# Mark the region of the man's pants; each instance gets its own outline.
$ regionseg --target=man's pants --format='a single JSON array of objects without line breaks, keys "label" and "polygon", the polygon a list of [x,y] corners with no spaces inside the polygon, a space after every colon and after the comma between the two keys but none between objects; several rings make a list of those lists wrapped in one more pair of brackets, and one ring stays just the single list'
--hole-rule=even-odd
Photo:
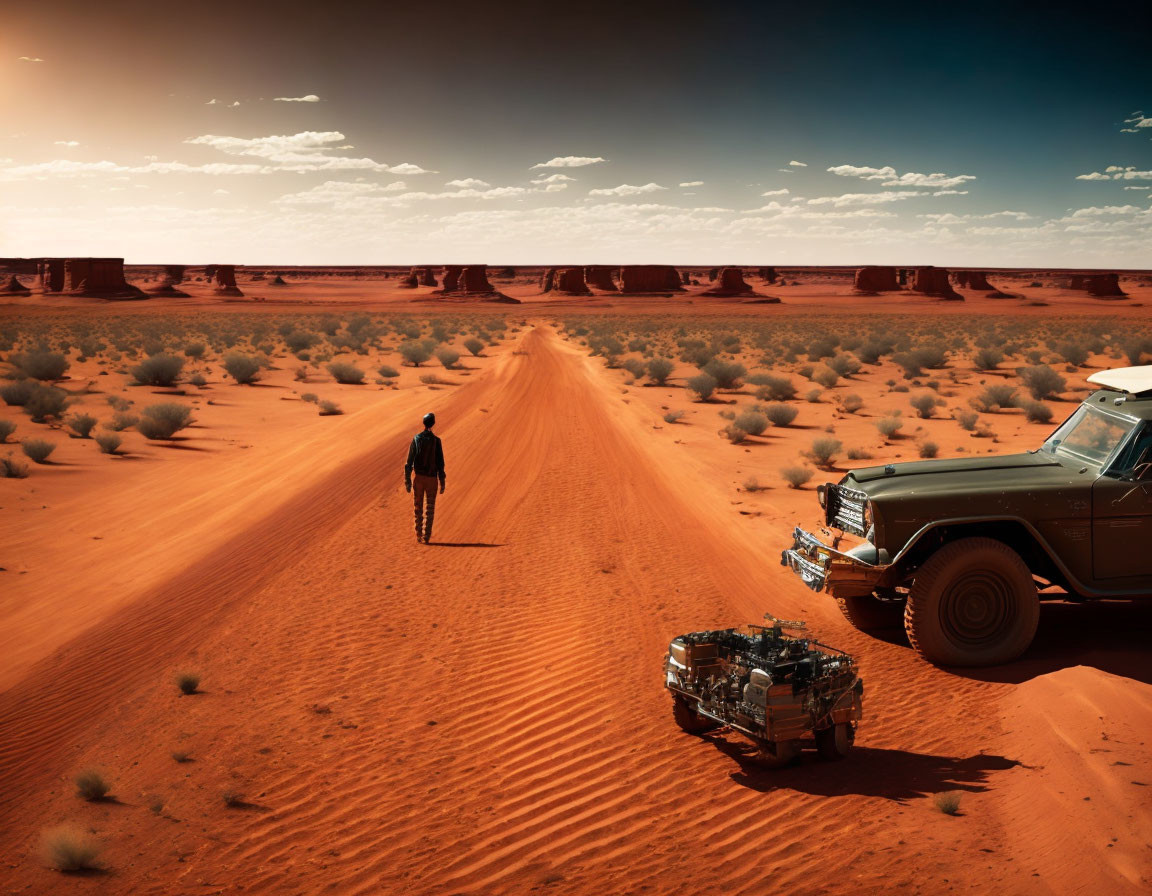
[{"label": "man's pants", "polygon": [[[432,531],[436,499],[438,490],[438,482],[437,477],[414,474],[413,480],[414,513],[415,531],[418,537],[423,533],[426,540],[430,539]],[[424,507],[425,499],[427,503],[427,511],[425,520]]]}]

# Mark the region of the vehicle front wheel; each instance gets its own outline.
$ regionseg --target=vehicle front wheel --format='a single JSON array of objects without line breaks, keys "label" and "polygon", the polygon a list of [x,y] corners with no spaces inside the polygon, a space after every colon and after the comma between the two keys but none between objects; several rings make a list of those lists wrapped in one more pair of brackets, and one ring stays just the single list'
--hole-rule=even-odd
[{"label": "vehicle front wheel", "polygon": [[897,600],[882,600],[870,594],[836,597],[836,602],[845,618],[858,630],[868,633],[887,633],[901,628],[904,611],[904,602]]},{"label": "vehicle front wheel", "polygon": [[1004,543],[989,538],[973,537],[948,543],[931,556],[917,572],[905,608],[904,626],[913,648],[931,663],[948,666],[988,666],[1010,662],[1022,654],[1034,638],[1039,616],[1039,601],[1032,575],[1020,556]]},{"label": "vehicle front wheel", "polygon": [[849,723],[839,723],[815,732],[815,739],[818,752],[823,759],[834,760],[842,758],[850,752],[854,741],[854,730]]},{"label": "vehicle front wheel", "polygon": [[677,725],[684,731],[691,734],[702,734],[715,729],[720,726],[717,722],[698,713],[688,700],[676,694],[673,698],[673,717]]},{"label": "vehicle front wheel", "polygon": [[793,762],[800,753],[800,745],[798,741],[792,740],[768,742],[761,744],[761,748],[757,756],[758,763],[765,768],[781,768]]}]

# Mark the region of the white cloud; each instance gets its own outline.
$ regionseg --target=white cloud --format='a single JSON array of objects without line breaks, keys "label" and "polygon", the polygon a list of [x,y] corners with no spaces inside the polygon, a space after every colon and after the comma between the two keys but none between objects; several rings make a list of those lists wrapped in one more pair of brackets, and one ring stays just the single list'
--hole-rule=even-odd
[{"label": "white cloud", "polygon": [[[218,188],[212,192],[216,195],[230,195],[230,191],[222,188]],[[136,186],[142,186],[141,184]]]},{"label": "white cloud", "polygon": [[691,181],[689,182],[683,182],[679,183],[679,187],[694,187],[703,185],[704,181]]},{"label": "white cloud", "polygon": [[622,184],[613,188],[594,189],[589,191],[589,196],[624,196],[646,194],[666,190],[667,188],[655,183],[650,183],[643,185],[636,185]]},{"label": "white cloud", "polygon": [[1134,166],[1113,166],[1106,167],[1105,172],[1094,172],[1076,176],[1076,179],[1090,181],[1117,180],[1152,180],[1152,171],[1137,170]]},{"label": "white cloud", "polygon": [[808,167],[806,163],[793,160],[789,162],[789,166],[794,167]]},{"label": "white cloud", "polygon": [[558,168],[581,167],[608,161],[601,157],[564,156],[566,157],[556,157],[546,162],[538,163],[531,166],[533,169],[544,168]]},{"label": "white cloud", "polygon": [[29,63],[42,63],[46,60],[38,57],[22,56],[18,57],[18,61]]},{"label": "white cloud", "polygon": [[566,187],[566,182],[574,182],[576,179],[561,173],[555,173],[553,174],[536,178],[531,181],[533,184],[542,185],[554,184],[555,185],[564,184]]},{"label": "white cloud", "polygon": [[785,188],[780,188],[782,189],[770,190],[759,194],[764,197],[781,195],[786,195],[790,193],[789,189]]},{"label": "white cloud", "polygon": [[54,145],[69,147],[76,147],[80,145],[79,141],[54,141]]},{"label": "white cloud", "polygon": [[877,193],[851,193],[834,196],[819,197],[807,200],[807,205],[832,205],[836,207],[883,204],[913,198],[925,197],[927,194],[914,191],[886,191]]},{"label": "white cloud", "polygon": [[277,135],[255,138],[243,138],[215,135],[204,135],[187,139],[185,143],[209,146],[227,154],[258,157],[277,164],[279,171],[362,170],[408,175],[434,173],[408,162],[392,166],[366,158],[355,158],[327,155],[331,152],[352,148],[344,145],[345,135],[339,131],[321,132],[306,131],[291,135]]},{"label": "white cloud", "polygon": [[467,188],[485,188],[491,185],[487,182],[474,178],[465,178],[448,181],[445,185],[450,187]]},{"label": "white cloud", "polygon": [[320,102],[320,98],[314,94],[310,94],[299,97],[278,97],[274,98],[274,102],[305,103],[316,103]]},{"label": "white cloud", "polygon": [[1127,185],[1122,188],[1127,191],[1145,191],[1152,190],[1152,187],[1148,186],[1132,185]]},{"label": "white cloud", "polygon": [[948,175],[940,172],[927,174],[912,172],[898,174],[892,166],[877,168],[865,166],[840,165],[826,169],[831,173],[841,176],[856,177],[867,180],[881,182],[881,186],[922,187],[929,187],[942,189],[953,188],[977,178],[971,175]]},{"label": "white cloud", "polygon": [[1126,133],[1137,133],[1140,129],[1147,128],[1152,128],[1152,117],[1147,117],[1141,112],[1134,112],[1132,117],[1125,119],[1125,123],[1130,126],[1120,130]]},{"label": "white cloud", "polygon": [[933,196],[965,195],[969,195],[969,191],[965,190],[961,191],[948,189],[949,190],[940,190],[932,193]]}]

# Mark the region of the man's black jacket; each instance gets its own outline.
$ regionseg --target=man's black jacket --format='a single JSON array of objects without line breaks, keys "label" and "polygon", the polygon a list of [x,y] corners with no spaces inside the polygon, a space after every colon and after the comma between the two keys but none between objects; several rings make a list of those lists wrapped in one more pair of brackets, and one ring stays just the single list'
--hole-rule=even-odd
[{"label": "man's black jacket", "polygon": [[413,470],[417,475],[436,476],[442,484],[445,480],[445,465],[441,440],[430,431],[426,430],[416,435],[411,443],[404,469],[406,483],[410,481]]}]

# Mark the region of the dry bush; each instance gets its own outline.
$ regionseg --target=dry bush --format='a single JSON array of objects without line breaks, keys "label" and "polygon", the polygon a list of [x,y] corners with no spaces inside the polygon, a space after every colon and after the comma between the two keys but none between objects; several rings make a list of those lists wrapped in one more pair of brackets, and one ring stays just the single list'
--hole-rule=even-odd
[{"label": "dry bush", "polygon": [[789,466],[780,469],[780,475],[788,484],[790,488],[799,489],[813,477],[814,471],[806,467],[800,466]]},{"label": "dry bush", "polygon": [[177,672],[174,678],[176,684],[181,693],[185,695],[191,695],[197,693],[201,679],[198,673],[187,671]]},{"label": "dry bush", "polygon": [[1017,405],[1024,411],[1026,419],[1030,422],[1045,424],[1050,423],[1053,417],[1053,411],[1049,406],[1040,401],[1030,400],[1024,400]]},{"label": "dry bush", "polygon": [[672,424],[677,422],[684,416],[684,412],[681,410],[674,410],[676,411],[671,411],[665,414],[663,418],[666,423]]},{"label": "dry bush", "polygon": [[198,359],[202,357],[206,350],[206,345],[202,342],[190,342],[185,345],[184,352],[187,357],[194,359]]},{"label": "dry bush", "polygon": [[796,388],[788,378],[764,375],[754,378],[750,378],[750,381],[757,385],[756,398],[761,401],[786,401],[794,399],[797,393]]},{"label": "dry bush", "polygon": [[21,463],[9,455],[0,460],[0,478],[5,478],[18,479],[27,478],[29,474],[29,469],[26,464]]},{"label": "dry bush", "polygon": [[78,795],[89,801],[101,801],[107,796],[111,789],[110,785],[99,771],[94,769],[86,769],[77,775],[74,779]]},{"label": "dry bush", "polygon": [[223,370],[239,384],[252,384],[260,380],[261,360],[255,357],[238,353],[230,353],[223,358],[222,362]]},{"label": "dry bush", "polygon": [[1050,367],[1043,364],[1038,364],[1030,367],[1018,368],[1017,373],[1035,400],[1056,397],[1066,389],[1066,379]]},{"label": "dry bush", "polygon": [[849,460],[859,460],[870,459],[874,456],[865,449],[853,447],[846,452]]},{"label": "dry bush", "polygon": [[953,791],[934,794],[933,800],[935,807],[942,813],[946,815],[953,816],[958,814],[959,810],[961,795],[959,791]]},{"label": "dry bush", "polygon": [[137,384],[165,387],[171,386],[178,380],[183,368],[184,360],[176,356],[168,354],[157,354],[147,358],[130,370],[132,375]]},{"label": "dry bush", "polygon": [[361,385],[364,380],[365,372],[349,362],[334,362],[327,365],[328,372],[333,376],[337,383],[344,384]]},{"label": "dry bush", "polygon": [[36,389],[38,385],[31,380],[20,380],[0,387],[0,397],[8,406],[23,406]]},{"label": "dry bush", "polygon": [[828,367],[840,377],[849,377],[859,372],[861,368],[861,363],[853,354],[847,353],[841,353],[830,359],[826,362]]},{"label": "dry bush", "polygon": [[936,458],[939,452],[938,445],[932,441],[925,441],[919,444],[919,457],[929,459]]},{"label": "dry bush", "polygon": [[122,442],[121,437],[117,434],[113,432],[98,433],[95,437],[95,441],[102,453],[109,454],[116,454]]},{"label": "dry bush", "polygon": [[46,418],[60,418],[69,404],[69,397],[62,389],[36,384],[23,404],[24,411],[30,415],[33,422],[45,422]]},{"label": "dry bush", "polygon": [[474,337],[470,337],[463,342],[464,347],[475,357],[480,357],[485,346],[484,342],[479,339]]},{"label": "dry bush", "polygon": [[428,361],[431,356],[430,350],[420,343],[414,341],[410,341],[402,344],[399,349],[400,354],[409,365],[418,367],[423,363]]},{"label": "dry bush", "polygon": [[858,395],[851,393],[843,397],[841,404],[841,408],[844,412],[852,414],[861,409],[864,405],[863,399]]},{"label": "dry bush", "polygon": [[139,419],[136,415],[123,411],[119,411],[113,414],[111,420],[105,422],[102,426],[106,429],[117,432],[123,431],[137,424]]},{"label": "dry bush", "polygon": [[749,435],[759,436],[769,427],[769,420],[764,414],[752,410],[746,411],[735,418],[734,425]]},{"label": "dry bush", "polygon": [[43,464],[56,448],[55,444],[41,439],[26,439],[20,444],[25,455],[34,462],[38,464]]},{"label": "dry bush", "polygon": [[818,388],[808,391],[804,397],[808,403],[819,403],[824,390]]},{"label": "dry bush", "polygon": [[721,434],[733,444],[738,444],[744,441],[747,433],[741,428],[733,423],[721,430]]},{"label": "dry bush", "polygon": [[10,359],[26,376],[43,381],[52,381],[61,379],[70,366],[70,363],[64,354],[41,349],[14,356]]},{"label": "dry bush", "polygon": [[828,366],[824,366],[815,372],[812,377],[813,381],[827,388],[832,388],[837,384],[840,378],[839,374]]},{"label": "dry bush", "polygon": [[1002,409],[1014,406],[1016,398],[1016,388],[1006,384],[989,385],[978,395],[971,399],[971,404],[976,410],[987,413],[995,413]]},{"label": "dry bush", "polygon": [[716,382],[715,388],[723,390],[735,390],[741,388],[743,384],[743,378],[747,372],[743,364],[736,362],[724,361],[720,359],[712,359],[703,368],[704,373],[711,376]]},{"label": "dry bush", "polygon": [[79,438],[85,439],[90,438],[93,429],[96,425],[98,421],[95,417],[88,414],[74,414],[66,421],[68,425]]},{"label": "dry bush", "polygon": [[449,348],[442,348],[436,351],[436,358],[445,369],[451,369],[455,367],[459,360],[460,356],[459,352]]},{"label": "dry bush", "polygon": [[743,483],[743,490],[749,492],[757,492],[766,488],[765,486],[761,486],[756,477],[750,477]]},{"label": "dry bush", "polygon": [[392,379],[399,376],[399,372],[394,368],[388,365],[382,365],[378,367],[378,371],[379,376],[385,379]]},{"label": "dry bush", "polygon": [[842,447],[842,443],[836,439],[828,437],[820,437],[813,440],[807,456],[819,467],[826,469],[831,467]]},{"label": "dry bush", "polygon": [[330,400],[321,400],[318,404],[318,411],[320,416],[329,416],[342,415],[343,411],[338,404]]},{"label": "dry bush", "polygon": [[10,436],[15,432],[17,425],[10,421],[4,420],[0,420],[0,444],[6,443],[9,436]]},{"label": "dry bush", "polygon": [[666,384],[668,378],[674,370],[674,363],[665,358],[654,358],[647,363],[647,374],[649,378],[655,385],[662,386]]},{"label": "dry bush", "polygon": [[42,832],[40,846],[41,858],[47,866],[59,872],[70,873],[96,870],[100,867],[97,860],[102,850],[101,845],[88,834],[70,825],[62,825]]},{"label": "dry bush", "polygon": [[1067,342],[1060,345],[1057,350],[1060,355],[1067,363],[1076,367],[1082,367],[1087,361],[1089,357],[1089,350],[1084,344],[1077,342]]},{"label": "dry bush", "polygon": [[1004,353],[994,348],[982,348],[973,354],[972,359],[974,365],[977,369],[985,371],[994,371],[1004,359]]},{"label": "dry bush", "polygon": [[927,419],[933,417],[938,403],[938,398],[932,391],[925,391],[910,397],[909,402],[912,407],[916,410],[919,417],[923,419]]},{"label": "dry bush", "polygon": [[898,416],[890,416],[875,420],[874,424],[879,432],[887,439],[892,437],[898,431],[903,427],[903,419]]},{"label": "dry bush", "polygon": [[142,410],[142,415],[136,424],[137,431],[149,440],[170,440],[179,431],[191,423],[191,408],[172,402],[167,402],[149,406]]},{"label": "dry bush", "polygon": [[793,406],[780,403],[767,405],[762,411],[765,417],[766,416],[773,426],[782,427],[787,427],[795,420],[798,415],[798,409]]},{"label": "dry bush", "polygon": [[978,414],[974,411],[966,411],[958,408],[953,414],[954,418],[963,430],[971,432],[975,430],[978,419]]},{"label": "dry bush", "polygon": [[688,391],[695,395],[697,401],[707,401],[713,394],[717,386],[717,381],[711,374],[703,372],[688,379],[686,383],[686,387]]}]

